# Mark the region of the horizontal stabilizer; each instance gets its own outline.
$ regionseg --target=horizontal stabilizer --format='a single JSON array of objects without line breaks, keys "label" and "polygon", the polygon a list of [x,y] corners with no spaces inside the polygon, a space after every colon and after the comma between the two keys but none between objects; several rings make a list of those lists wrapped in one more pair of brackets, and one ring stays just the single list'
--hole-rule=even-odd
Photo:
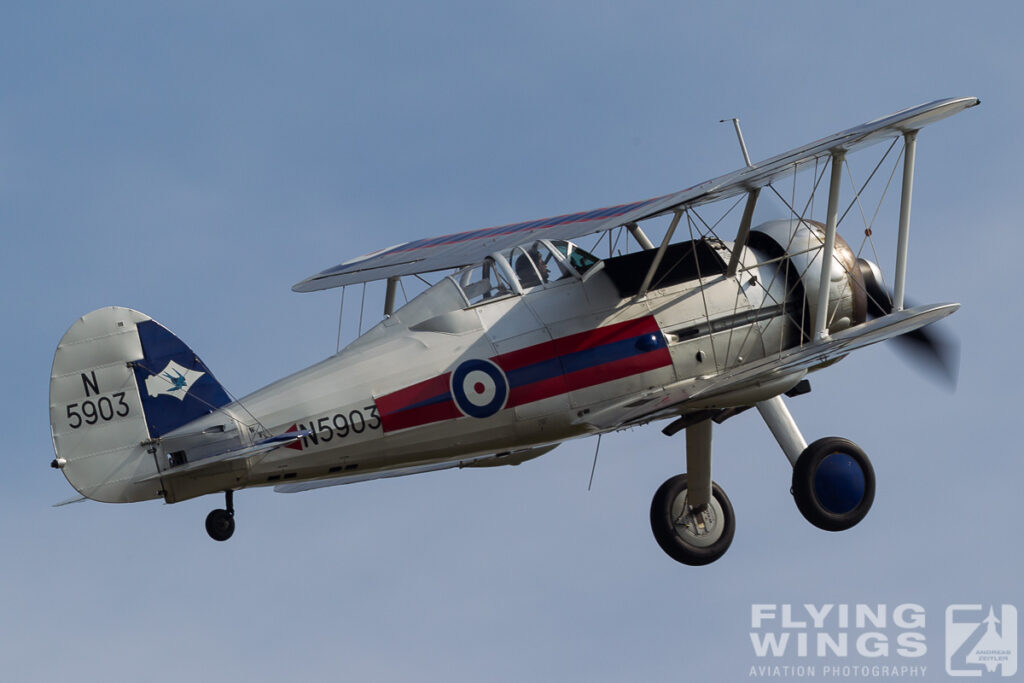
[{"label": "horizontal stabilizer", "polygon": [[153,481],[188,474],[194,474],[198,472],[226,462],[240,460],[256,456],[263,456],[279,448],[283,447],[307,437],[313,432],[307,430],[284,433],[264,439],[250,446],[232,450],[196,461],[176,466],[168,470],[154,474],[140,481]]}]

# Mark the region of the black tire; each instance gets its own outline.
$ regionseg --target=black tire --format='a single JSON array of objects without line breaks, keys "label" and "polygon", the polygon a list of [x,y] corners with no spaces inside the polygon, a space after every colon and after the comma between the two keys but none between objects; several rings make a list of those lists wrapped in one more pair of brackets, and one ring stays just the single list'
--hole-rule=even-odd
[{"label": "black tire", "polygon": [[838,437],[825,437],[810,444],[800,455],[793,469],[792,492],[797,506],[803,516],[813,525],[826,531],[842,531],[853,527],[863,519],[871,508],[875,494],[875,475],[870,461],[864,451],[851,441]]},{"label": "black tire", "polygon": [[215,509],[208,514],[205,524],[207,532],[211,538],[217,541],[226,541],[232,536],[235,528],[235,524],[232,513],[223,509]]},{"label": "black tire", "polygon": [[735,532],[735,519],[731,502],[717,484],[712,484],[712,502],[702,514],[704,523],[711,528],[710,532],[703,534],[694,533],[693,517],[689,513],[684,516],[685,496],[687,488],[687,474],[681,474],[667,480],[659,488],[653,497],[650,514],[651,525],[654,536],[662,550],[673,559],[681,563],[692,566],[706,565],[720,558],[730,546]]}]

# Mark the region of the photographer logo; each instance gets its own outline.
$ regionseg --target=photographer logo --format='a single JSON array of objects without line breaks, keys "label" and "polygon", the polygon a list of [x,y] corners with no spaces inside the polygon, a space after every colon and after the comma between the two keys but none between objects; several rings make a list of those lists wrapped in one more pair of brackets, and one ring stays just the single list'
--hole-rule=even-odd
[{"label": "photographer logo", "polygon": [[975,604],[950,605],[946,610],[945,629],[946,646],[945,653],[946,672],[951,676],[967,676],[976,677],[992,674],[1009,677],[1017,672],[1017,639],[1018,617],[1016,608],[1012,605],[1004,604],[999,606]]}]

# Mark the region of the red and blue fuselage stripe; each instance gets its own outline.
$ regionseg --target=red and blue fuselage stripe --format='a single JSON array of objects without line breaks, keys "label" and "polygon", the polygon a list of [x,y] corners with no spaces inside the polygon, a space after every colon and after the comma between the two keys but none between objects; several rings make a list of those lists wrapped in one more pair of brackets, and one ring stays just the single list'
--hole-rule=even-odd
[{"label": "red and blue fuselage stripe", "polygon": [[[663,337],[653,317],[649,316],[560,338],[496,356],[489,359],[503,371],[507,379],[509,393],[505,408],[510,408],[670,365],[671,359]],[[461,417],[462,413],[454,401],[451,388],[451,371],[375,399],[385,432]]]}]

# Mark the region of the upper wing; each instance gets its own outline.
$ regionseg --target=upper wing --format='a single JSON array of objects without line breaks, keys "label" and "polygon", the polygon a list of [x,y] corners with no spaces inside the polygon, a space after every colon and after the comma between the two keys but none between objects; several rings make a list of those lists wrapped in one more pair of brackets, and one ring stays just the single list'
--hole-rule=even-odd
[{"label": "upper wing", "polygon": [[306,292],[400,276],[455,268],[482,260],[488,254],[527,242],[536,237],[551,239],[570,239],[640,221],[686,206],[695,206],[732,197],[766,185],[838,150],[851,151],[922,127],[980,103],[974,96],[939,100],[907,109],[846,130],[678,192],[641,201],[544,219],[476,230],[403,243],[356,258],[311,276],[293,286],[293,291]]},{"label": "upper wing", "polygon": [[640,219],[635,216],[650,214],[644,209],[666,198],[658,197],[648,200],[549,218],[464,232],[403,243],[350,260],[305,279],[292,287],[295,292],[308,292],[405,275],[438,271],[478,262],[491,253],[528,242],[536,236],[551,239],[571,239],[583,235],[613,228]]}]

